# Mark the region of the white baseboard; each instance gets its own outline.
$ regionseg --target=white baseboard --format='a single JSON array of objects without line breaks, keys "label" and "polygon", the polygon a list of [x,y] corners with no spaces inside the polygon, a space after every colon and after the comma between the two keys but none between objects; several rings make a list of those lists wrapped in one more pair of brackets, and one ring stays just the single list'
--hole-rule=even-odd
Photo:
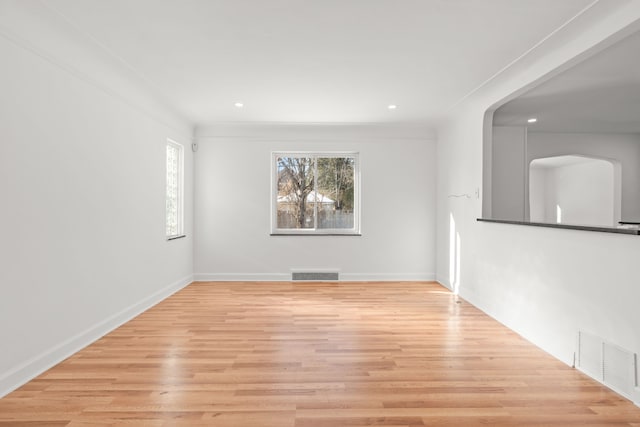
[{"label": "white baseboard", "polygon": [[435,274],[431,273],[340,273],[340,281],[415,281],[435,281]]},{"label": "white baseboard", "polygon": [[202,282],[211,281],[221,281],[219,282],[228,281],[291,281],[291,273],[194,273],[194,281]]},{"label": "white baseboard", "polygon": [[32,358],[6,372],[0,374],[0,398],[11,392],[90,344],[168,297],[189,284],[193,281],[193,275],[188,275],[136,303],[92,326],[77,335],[73,336],[39,355]]},{"label": "white baseboard", "polygon": [[[287,273],[196,273],[194,276],[194,281],[291,281],[291,272]],[[340,273],[340,281],[435,281],[435,273]]]},{"label": "white baseboard", "polygon": [[450,290],[452,290],[452,287],[450,283],[449,284],[449,279],[443,276],[436,275],[436,276],[435,280],[440,284],[446,288]]}]

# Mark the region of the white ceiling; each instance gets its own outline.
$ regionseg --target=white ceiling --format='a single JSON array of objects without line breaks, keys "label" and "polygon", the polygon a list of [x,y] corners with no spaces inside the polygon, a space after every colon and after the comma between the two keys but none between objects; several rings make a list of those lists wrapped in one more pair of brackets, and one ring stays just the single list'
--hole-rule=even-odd
[{"label": "white ceiling", "polygon": [[[61,14],[71,23],[138,74],[165,100],[197,124],[244,121],[259,122],[369,123],[402,122],[429,123],[590,4],[592,0],[196,0],[42,0],[45,4]],[[235,108],[233,104],[240,101],[246,106],[242,109]],[[388,104],[397,104],[397,110],[387,110]]]},{"label": "white ceiling", "polygon": [[526,126],[528,117],[536,117],[539,121],[529,126],[529,131],[564,132],[635,133],[640,133],[640,33],[635,33],[612,46],[598,53],[559,75],[500,107],[494,114],[494,125],[503,126]]}]

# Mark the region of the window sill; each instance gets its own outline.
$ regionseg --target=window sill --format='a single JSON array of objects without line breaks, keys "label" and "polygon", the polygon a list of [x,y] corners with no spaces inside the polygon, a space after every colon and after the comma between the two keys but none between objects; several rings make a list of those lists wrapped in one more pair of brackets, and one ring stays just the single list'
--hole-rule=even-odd
[{"label": "window sill", "polygon": [[308,232],[310,233],[300,232],[297,233],[293,232],[272,232],[269,236],[362,236],[362,233],[328,233]]},{"label": "window sill", "polygon": [[185,238],[186,236],[185,234],[181,234],[183,235],[170,236],[165,239],[168,241],[176,240],[178,239]]}]

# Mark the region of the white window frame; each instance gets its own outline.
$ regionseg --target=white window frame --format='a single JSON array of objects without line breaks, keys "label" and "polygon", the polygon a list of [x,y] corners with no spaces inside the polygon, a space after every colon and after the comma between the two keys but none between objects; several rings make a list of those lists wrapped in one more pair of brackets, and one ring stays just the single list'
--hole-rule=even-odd
[{"label": "white window frame", "polygon": [[[165,147],[165,233],[167,241],[186,236],[184,234],[184,146],[170,139],[167,139]],[[168,169],[167,148],[171,147],[177,150],[177,199],[176,203],[177,207],[177,229],[175,234],[167,232],[168,220],[167,204],[168,200],[167,195],[167,188],[168,184],[167,180],[168,176]]]},{"label": "white window frame", "polygon": [[[360,178],[360,165],[359,152],[347,151],[278,151],[272,152],[271,161],[271,235],[344,235],[361,236],[361,231],[360,227],[361,221]],[[278,228],[277,223],[277,217],[278,177],[278,170],[277,159],[280,157],[306,157],[325,158],[350,157],[354,158],[354,224],[353,228],[347,229],[322,229],[310,228],[306,229],[290,228]],[[314,207],[315,211],[315,218],[317,218],[317,204]],[[314,179],[317,180],[317,173],[314,173]],[[313,184],[315,189],[317,184]]]}]

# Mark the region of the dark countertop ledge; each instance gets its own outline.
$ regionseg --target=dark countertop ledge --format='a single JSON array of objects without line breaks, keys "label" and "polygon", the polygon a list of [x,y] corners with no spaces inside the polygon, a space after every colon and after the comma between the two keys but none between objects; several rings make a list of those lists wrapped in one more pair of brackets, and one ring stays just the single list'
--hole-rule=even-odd
[{"label": "dark countertop ledge", "polygon": [[622,234],[633,235],[640,235],[640,229],[635,229],[611,227],[593,226],[571,225],[565,224],[543,223],[523,221],[509,220],[495,219],[477,218],[477,221],[486,222],[519,225],[541,227],[552,228],[576,230]]}]

